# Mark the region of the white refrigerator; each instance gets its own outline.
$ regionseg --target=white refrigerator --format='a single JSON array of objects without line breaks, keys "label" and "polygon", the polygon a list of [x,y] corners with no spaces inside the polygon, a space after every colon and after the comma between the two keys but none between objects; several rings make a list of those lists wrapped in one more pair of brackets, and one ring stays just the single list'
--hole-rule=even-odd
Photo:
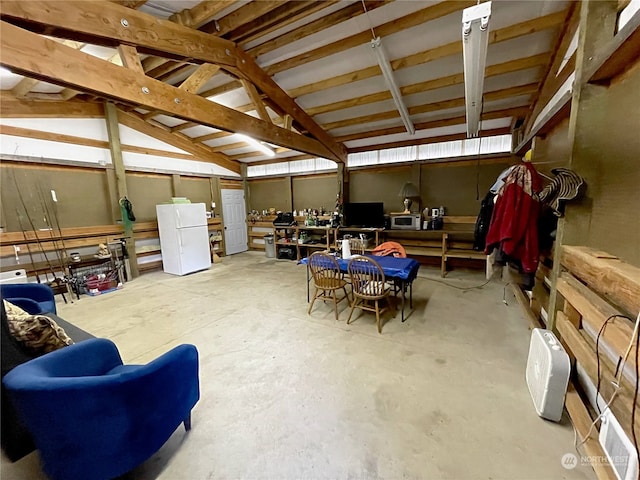
[{"label": "white refrigerator", "polygon": [[183,275],[202,270],[207,269],[211,266],[211,259],[207,223],[205,203],[197,204],[168,204],[156,206],[157,217],[160,239],[163,268],[166,273],[178,275]]}]

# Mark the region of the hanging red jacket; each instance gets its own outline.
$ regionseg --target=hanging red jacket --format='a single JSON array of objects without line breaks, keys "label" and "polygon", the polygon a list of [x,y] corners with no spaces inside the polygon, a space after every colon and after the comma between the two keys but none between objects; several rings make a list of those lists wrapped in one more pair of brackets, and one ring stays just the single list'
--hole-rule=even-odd
[{"label": "hanging red jacket", "polygon": [[538,194],[542,187],[540,178],[536,170],[530,162],[522,162],[511,171],[498,193],[498,197],[493,211],[491,223],[487,234],[485,253],[489,254],[496,248],[500,249],[511,258],[519,260],[525,273],[531,273],[536,271],[539,257],[537,222],[540,208]]}]

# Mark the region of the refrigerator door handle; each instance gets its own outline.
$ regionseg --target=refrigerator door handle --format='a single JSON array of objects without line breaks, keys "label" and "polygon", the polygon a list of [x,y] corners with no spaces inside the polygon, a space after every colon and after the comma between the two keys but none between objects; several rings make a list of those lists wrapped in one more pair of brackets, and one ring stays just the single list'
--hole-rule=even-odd
[{"label": "refrigerator door handle", "polygon": [[180,232],[178,235],[179,244],[180,254],[183,254],[183,247],[182,236]]},{"label": "refrigerator door handle", "polygon": [[177,223],[177,227],[180,228],[181,226],[181,220],[180,213],[178,209],[176,209]]}]

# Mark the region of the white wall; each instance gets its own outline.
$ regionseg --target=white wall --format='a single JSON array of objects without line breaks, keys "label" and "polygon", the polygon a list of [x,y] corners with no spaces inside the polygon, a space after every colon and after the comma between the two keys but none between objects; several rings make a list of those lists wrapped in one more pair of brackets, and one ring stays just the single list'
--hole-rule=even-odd
[{"label": "white wall", "polygon": [[[0,135],[0,155],[6,158],[28,157],[77,162],[90,165],[111,165],[111,156],[108,149],[7,135]],[[217,175],[229,177],[240,177],[236,173],[214,164],[206,162],[127,152],[123,152],[123,159],[126,169],[204,175]],[[27,119],[5,118],[0,120],[0,124],[59,134],[70,135],[95,140],[108,141],[106,122],[102,119]],[[182,150],[120,124],[120,136],[122,145],[130,145],[182,154],[188,153]]]}]

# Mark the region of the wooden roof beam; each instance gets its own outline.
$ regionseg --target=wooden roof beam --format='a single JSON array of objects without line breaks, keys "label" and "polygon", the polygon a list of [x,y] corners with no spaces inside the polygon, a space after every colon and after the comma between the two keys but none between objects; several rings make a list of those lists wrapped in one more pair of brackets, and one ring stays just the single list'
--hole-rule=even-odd
[{"label": "wooden roof beam", "polygon": [[119,123],[187,152],[193,155],[195,160],[203,161],[216,164],[220,166],[236,173],[240,173],[240,165],[226,156],[220,153],[211,151],[207,146],[193,142],[190,138],[184,135],[167,131],[155,125],[153,125],[134,114],[118,109],[118,119]]},{"label": "wooden roof beam", "polygon": [[[391,99],[392,97],[388,90],[379,92],[319,106],[306,108],[305,111],[312,116]],[[490,77],[504,74],[544,65],[548,63],[549,53],[544,53],[493,65],[487,66],[485,70],[485,77]],[[425,92],[435,89],[464,83],[464,76],[461,71],[460,73],[455,74],[409,85],[400,88],[402,95],[408,95]],[[247,104],[236,108],[236,110],[244,112],[251,110],[254,106],[251,104]]]},{"label": "wooden roof beam", "polygon": [[[418,11],[375,27],[376,36],[385,37],[398,32],[445,16],[458,11],[462,12],[463,9],[477,2],[466,0],[452,2],[440,2]],[[357,46],[365,44],[371,40],[371,30],[367,30],[310,51],[299,54],[265,68],[266,72],[271,75],[341,52]]]},{"label": "wooden roof beam", "polygon": [[[394,148],[437,143],[460,140],[466,140],[467,136],[466,131],[462,133],[444,135],[401,141],[384,143],[359,147],[348,148],[349,153],[356,153]],[[510,127],[502,127],[504,128],[499,128],[481,131],[479,133],[479,137],[487,137],[510,134]]]},{"label": "wooden roof beam", "polygon": [[[276,37],[246,51],[255,57],[269,52],[318,32],[322,31],[331,26],[338,24],[365,13],[363,8],[361,2],[356,2],[341,9],[300,27]],[[393,0],[383,0],[379,1],[367,1],[367,11],[370,12],[392,1]]]},{"label": "wooden roof beam", "polygon": [[[529,21],[519,23],[490,32],[490,43],[497,43],[510,40],[562,25],[564,21],[564,12],[558,12]],[[378,65],[369,67],[291,89],[287,92],[290,97],[295,98],[351,83],[380,75],[380,70]],[[430,62],[451,55],[461,54],[463,45],[460,41],[456,41],[391,61],[392,68],[396,70]],[[240,82],[230,82],[202,93],[206,96],[215,96],[241,87]]]},{"label": "wooden roof beam", "polygon": [[[383,120],[399,118],[399,113],[395,108],[394,110],[340,120],[322,125],[323,128],[328,131],[349,126],[359,125]],[[532,94],[536,92],[538,87],[537,82],[525,85],[517,86],[499,90],[486,92],[483,95],[483,102],[489,102],[519,96]],[[411,115],[416,115],[465,106],[465,97],[451,99],[410,107],[407,112]]]},{"label": "wooden roof beam", "polygon": [[222,37],[228,34],[238,27],[254,20],[285,4],[289,0],[265,0],[257,2],[250,2],[237,9],[218,20],[203,25],[198,29],[203,32],[208,33]]},{"label": "wooden roof beam", "polygon": [[146,0],[108,0],[114,3],[118,4],[131,9],[137,9],[144,5],[148,1]]},{"label": "wooden roof beam", "polygon": [[[253,138],[326,158],[341,160],[336,154],[317,140],[300,135],[241,113],[130,70],[59,44],[48,39],[2,21],[3,34],[1,40],[3,54],[0,62],[13,69],[50,82],[96,93],[103,97],[139,105],[146,109],[161,111],[173,116],[219,129],[247,134]],[[70,63],[84,66],[77,69],[70,69],[66,67]]]},{"label": "wooden roof beam", "polygon": [[[405,126],[398,126],[352,134],[337,137],[337,141],[344,142],[358,140],[406,132]],[[525,106],[489,111],[482,113],[481,120],[489,120],[524,115],[528,112],[529,108]],[[416,124],[414,125],[417,131],[422,130],[464,124],[466,123],[466,118],[463,114],[462,116],[438,120],[433,120]]]},{"label": "wooden roof beam", "polygon": [[236,0],[217,0],[215,1],[202,1],[190,9],[185,9],[170,16],[168,20],[195,29],[213,20],[216,15],[226,8],[236,2]]},{"label": "wooden roof beam", "polygon": [[219,71],[220,67],[221,66],[209,64],[202,64],[186,79],[180,84],[179,88],[191,93],[197,94],[199,89],[214,75]]},{"label": "wooden roof beam", "polygon": [[32,101],[16,98],[4,91],[1,96],[0,107],[0,117],[5,118],[104,118],[104,112],[102,104],[74,101],[43,102],[39,101]]},{"label": "wooden roof beam", "polygon": [[[567,52],[569,46],[577,30],[579,21],[579,8],[576,8],[577,4],[572,2],[569,7],[565,12],[565,21],[563,26],[556,38],[553,52],[549,59],[545,73],[540,82],[538,93],[535,97],[532,106],[532,111],[529,116],[530,121],[525,131],[530,131],[533,122],[540,112],[555,93],[560,86],[566,79],[566,77],[559,83],[559,68]],[[573,55],[573,65],[575,65],[575,55]]]},{"label": "wooden roof beam", "polygon": [[174,23],[156,18],[148,14],[134,10],[106,1],[76,2],[60,2],[49,0],[44,0],[37,2],[24,2],[9,0],[3,2],[0,15],[3,21],[10,21],[37,33],[53,30],[55,35],[74,40],[86,41],[96,45],[116,47],[122,44],[134,46],[142,53],[172,57],[186,61],[235,66],[237,60],[235,43],[184,27]]},{"label": "wooden roof beam", "polygon": [[273,122],[267,111],[262,101],[261,97],[256,88],[250,81],[242,79],[241,81],[247,94],[252,101],[254,109],[256,110],[258,114],[261,119],[268,122]]},{"label": "wooden roof beam", "polygon": [[[134,46],[140,51],[170,54],[195,61],[236,67],[283,110],[289,114],[321,143],[313,146],[307,140],[295,139],[294,143],[307,149],[312,148],[317,155],[343,162],[346,158],[346,149],[337,143],[323,130],[256,64],[254,60],[231,42],[132,10],[104,1],[73,3],[73,7],[65,3],[52,1],[32,2],[7,1],[3,3],[2,18],[37,29],[54,27],[66,36],[92,37],[91,44],[112,45],[114,41]],[[285,135],[274,133],[274,138],[265,138],[264,130],[251,128],[252,132],[244,131],[255,138],[299,150],[296,146],[281,143],[294,140],[290,131]],[[248,129],[239,124],[234,126],[217,124],[216,128],[241,132]],[[168,85],[162,84],[155,87],[161,91]],[[104,86],[114,94],[113,89],[103,82]],[[126,27],[122,23],[123,19],[127,21]],[[86,59],[80,63],[90,61]],[[146,81],[153,82],[153,78]]]},{"label": "wooden roof beam", "polygon": [[338,0],[322,0],[320,1],[290,1],[286,3],[250,22],[242,24],[225,36],[225,38],[237,42],[240,46],[292,23],[310,14],[330,6]]}]

